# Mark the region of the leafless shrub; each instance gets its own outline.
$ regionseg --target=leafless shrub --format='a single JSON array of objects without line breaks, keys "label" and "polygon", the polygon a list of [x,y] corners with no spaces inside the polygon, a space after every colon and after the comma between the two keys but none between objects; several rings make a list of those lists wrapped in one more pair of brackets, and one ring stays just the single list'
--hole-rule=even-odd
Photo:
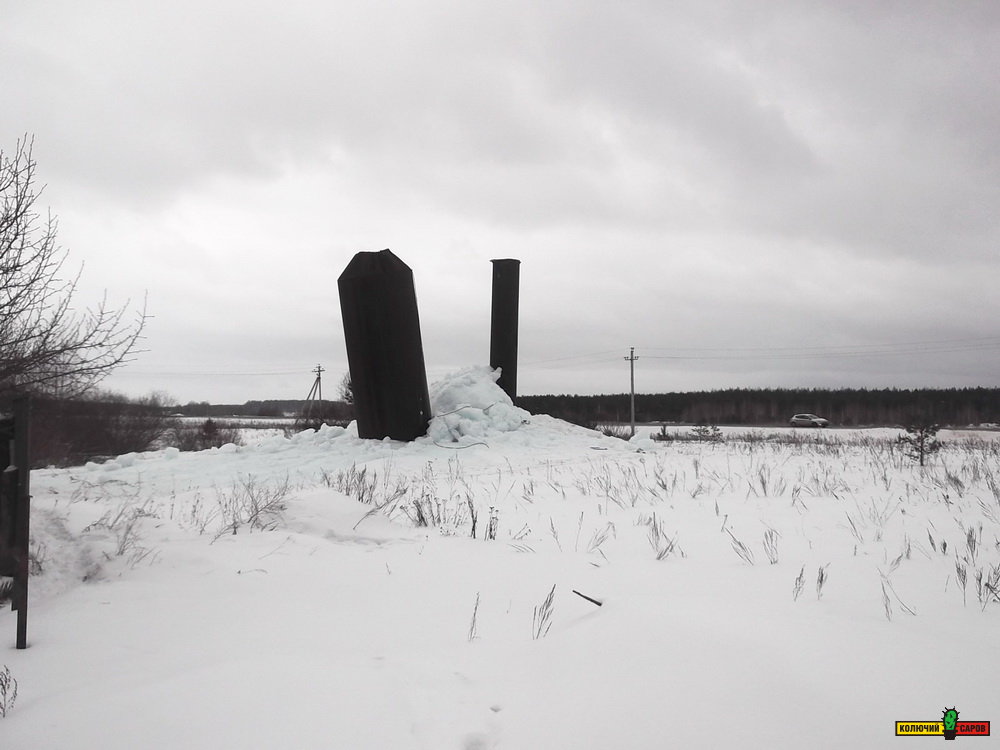
[{"label": "leafless shrub", "polygon": [[981,545],[982,532],[983,527],[981,522],[977,529],[972,527],[966,530],[967,559],[971,565],[975,566],[977,562],[977,555]]},{"label": "leafless shrub", "polygon": [[18,682],[13,676],[9,668],[5,664],[3,668],[0,672],[0,718],[5,718],[12,709],[16,701],[18,690]]},{"label": "leafless shrub", "polygon": [[[885,591],[887,586],[895,598],[900,607],[908,614],[916,617],[916,611],[904,603],[895,590],[890,580],[889,575],[881,573],[883,595],[887,598]],[[889,613],[889,619],[891,619],[891,613]]]},{"label": "leafless shrub", "polygon": [[894,506],[890,507],[891,500],[887,498],[880,504],[876,498],[872,498],[869,505],[865,510],[867,516],[874,527],[874,541],[881,541],[884,535],[886,526],[891,518],[901,506],[901,502],[897,502]]},{"label": "leafless shrub", "polygon": [[[412,502],[412,512],[413,510],[412,520],[415,526],[420,527],[427,527],[431,525],[427,515],[425,515],[424,507],[427,501],[423,498],[419,500],[415,498]],[[409,514],[404,507],[404,513]],[[420,501],[424,499],[424,503]]]},{"label": "leafless shrub", "polygon": [[168,439],[168,443],[182,451],[200,451],[229,444],[238,445],[243,443],[239,427],[231,423],[212,419],[208,419],[199,425],[185,424],[178,421],[173,428],[171,437]]},{"label": "leafless shrub", "polygon": [[1000,527],[1000,506],[994,507],[981,500],[980,499],[979,504],[984,516],[994,524]]},{"label": "leafless shrub", "polygon": [[696,441],[713,442],[722,442],[724,438],[721,430],[715,425],[697,425],[691,429],[692,436]]},{"label": "leafless shrub", "polygon": [[554,540],[559,551],[562,552],[562,549],[559,537],[558,531],[554,523],[554,519],[550,516],[550,533]]},{"label": "leafless shrub", "polygon": [[803,565],[793,585],[793,601],[797,601],[797,600],[803,589],[804,585],[804,565]]},{"label": "leafless shrub", "polygon": [[748,479],[750,491],[765,497],[771,497],[783,495],[787,487],[785,478],[781,475],[774,472],[770,464],[762,463],[758,468],[756,475],[756,481]]},{"label": "leafless shrub", "polygon": [[606,542],[608,538],[615,536],[616,532],[614,523],[609,521],[602,527],[595,530],[587,546],[587,552],[592,553],[596,552],[602,554],[601,546]]},{"label": "leafless shrub", "polygon": [[478,612],[480,601],[480,594],[478,591],[477,593],[467,638],[470,643],[478,637],[478,625],[477,621],[478,617]]},{"label": "leafless shrub", "polygon": [[[399,512],[410,520],[416,527],[435,527],[442,536],[454,536],[469,523],[471,527],[471,514],[475,509],[468,501],[460,498],[444,498],[432,495],[425,492],[418,497],[410,499],[409,503],[395,505]],[[490,508],[491,517],[486,530],[486,539],[495,538],[496,530],[492,516],[494,509]],[[387,502],[375,508],[385,507]]]},{"label": "leafless shrub", "polygon": [[849,513],[845,512],[849,525],[852,534],[859,543],[864,544],[864,540],[863,535],[855,521]]},{"label": "leafless shrub", "polygon": [[975,576],[977,597],[984,611],[991,601],[1000,602],[1000,564],[998,564],[975,570]]},{"label": "leafless shrub", "polygon": [[554,595],[556,588],[555,583],[541,605],[535,607],[533,611],[533,617],[532,634],[533,640],[537,640],[546,636],[551,628],[551,619],[554,612]]},{"label": "leafless shrub", "polygon": [[219,512],[217,507],[213,509],[206,503],[200,491],[195,493],[191,503],[187,508],[187,510],[181,514],[179,520],[183,523],[197,530],[199,534],[204,534]]},{"label": "leafless shrub", "polygon": [[39,575],[43,573],[48,556],[48,549],[44,541],[36,540],[31,539],[29,543],[29,575]]},{"label": "leafless shrub", "polygon": [[627,441],[631,438],[631,428],[624,425],[611,424],[601,426],[600,432],[606,436],[616,438]]},{"label": "leafless shrub", "polygon": [[998,481],[996,476],[990,469],[985,476],[986,483],[992,494],[997,505],[1000,506],[1000,481]]},{"label": "leafless shrub", "polygon": [[470,495],[467,499],[467,503],[471,522],[470,537],[474,539],[476,538],[478,519],[478,512]]},{"label": "leafless shrub", "polygon": [[966,491],[966,486],[962,479],[956,474],[950,471],[949,467],[944,467],[944,481],[945,485],[954,491],[959,498],[963,497]]},{"label": "leafless shrub", "polygon": [[141,527],[144,518],[155,518],[152,497],[140,502],[139,497],[141,489],[137,487],[132,490],[132,494],[121,499],[116,508],[107,511],[100,518],[83,529],[83,533],[89,533],[98,530],[105,530],[113,536],[113,554],[105,553],[106,558],[123,557],[134,566],[156,554],[154,550],[142,544]]},{"label": "leafless shrub", "polygon": [[440,527],[445,524],[446,512],[446,506],[442,499],[427,494],[423,494],[411,501],[412,517],[414,524],[419,527]]},{"label": "leafless shrub", "polygon": [[247,526],[251,530],[273,530],[281,520],[287,507],[287,499],[290,491],[289,480],[287,475],[282,483],[270,485],[260,481],[252,475],[239,479],[229,490],[217,491],[217,503],[221,520],[220,527],[215,536],[215,540],[228,533],[235,535],[241,527]]},{"label": "leafless shrub", "polygon": [[889,565],[889,574],[891,575],[898,567],[900,563],[903,558],[903,554],[902,553],[892,560],[892,561]]},{"label": "leafless shrub", "polygon": [[745,446],[762,446],[767,445],[788,446],[810,450],[822,449],[838,455],[845,443],[837,439],[828,437],[818,432],[810,433],[796,430],[777,432],[767,432],[763,430],[748,430],[740,433],[730,433],[725,437],[729,443],[741,443]]},{"label": "leafless shrub", "polygon": [[680,549],[677,545],[677,536],[671,537],[667,534],[661,522],[654,513],[649,522],[649,526],[647,536],[648,541],[654,552],[657,561],[661,561],[667,558],[671,554]]},{"label": "leafless shrub", "polygon": [[668,433],[666,424],[662,424],[659,432],[651,434],[651,438],[655,441],[664,442],[668,442],[677,439],[677,433]]},{"label": "leafless shrub", "polygon": [[322,479],[325,484],[343,494],[353,498],[357,501],[364,504],[370,504],[374,502],[377,483],[377,473],[373,471],[369,472],[369,466],[363,466],[359,469],[356,464],[352,464],[348,469],[337,471],[335,474],[322,470]]},{"label": "leafless shrub", "polygon": [[883,580],[881,584],[883,606],[887,620],[892,621],[892,608],[891,601],[886,590],[885,582]]},{"label": "leafless shrub", "polygon": [[489,509],[489,518],[485,538],[487,540],[495,540],[497,534],[499,519],[499,510],[495,507],[491,506]]},{"label": "leafless shrub", "polygon": [[828,579],[828,575],[825,570],[829,567],[829,563],[819,567],[817,575],[816,586],[817,599],[820,600],[822,597],[822,592],[825,584]]},{"label": "leafless shrub", "polygon": [[751,550],[741,541],[736,537],[730,529],[725,529],[731,538],[731,545],[732,547],[739,557],[749,564],[754,566],[754,556]]},{"label": "leafless shrub", "polygon": [[963,564],[956,558],[955,564],[956,572],[956,576],[962,588],[963,600],[963,606],[967,605],[966,597],[967,583],[967,566]]},{"label": "leafless shrub", "polygon": [[780,536],[776,530],[769,528],[764,532],[763,539],[763,548],[770,564],[775,565],[778,561],[777,539]]}]

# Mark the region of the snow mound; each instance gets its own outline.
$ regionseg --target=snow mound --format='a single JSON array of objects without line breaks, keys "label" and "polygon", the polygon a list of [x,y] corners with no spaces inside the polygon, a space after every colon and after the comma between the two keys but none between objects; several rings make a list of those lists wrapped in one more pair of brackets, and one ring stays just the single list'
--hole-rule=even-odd
[{"label": "snow mound", "polygon": [[496,383],[501,371],[484,366],[476,366],[463,369],[448,375],[430,387],[431,408],[434,415],[429,425],[428,436],[436,442],[468,442],[473,439],[516,430],[529,421],[530,413],[514,405],[509,397]]}]

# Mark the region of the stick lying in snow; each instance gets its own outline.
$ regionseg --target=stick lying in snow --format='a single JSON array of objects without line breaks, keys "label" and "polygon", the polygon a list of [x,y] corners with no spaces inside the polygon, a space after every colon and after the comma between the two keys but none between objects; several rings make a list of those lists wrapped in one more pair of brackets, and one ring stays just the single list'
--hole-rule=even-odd
[{"label": "stick lying in snow", "polygon": [[590,602],[594,604],[599,607],[603,606],[603,602],[590,597],[576,590],[572,590],[573,593]]}]

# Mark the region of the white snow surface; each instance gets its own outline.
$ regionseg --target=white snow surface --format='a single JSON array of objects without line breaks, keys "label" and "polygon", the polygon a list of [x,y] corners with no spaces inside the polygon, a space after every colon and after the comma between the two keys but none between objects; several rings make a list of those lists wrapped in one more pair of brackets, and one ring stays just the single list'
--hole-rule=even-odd
[{"label": "white snow surface", "polygon": [[[123,456],[103,464],[33,471],[31,602],[27,650],[14,650],[15,612],[0,611],[0,662],[18,682],[18,698],[0,723],[2,750],[425,748],[881,748],[914,741],[893,737],[896,720],[938,720],[944,707],[958,706],[962,719],[998,720],[1000,604],[974,578],[1000,574],[1000,509],[997,443],[956,432],[922,470],[889,440],[847,431],[826,431],[822,443],[750,441],[656,443],[644,434],[629,443],[513,407],[485,367],[459,372],[432,388],[435,414],[428,436],[410,443],[359,439],[353,425],[194,453],[169,450]],[[777,547],[773,565],[765,548],[766,537]],[[967,570],[964,594],[955,566]]]}]

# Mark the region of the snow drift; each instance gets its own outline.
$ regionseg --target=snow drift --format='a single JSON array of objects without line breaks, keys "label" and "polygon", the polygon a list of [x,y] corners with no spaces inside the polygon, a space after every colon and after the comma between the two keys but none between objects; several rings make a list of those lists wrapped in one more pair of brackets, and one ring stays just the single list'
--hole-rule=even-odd
[{"label": "snow drift", "polygon": [[455,373],[432,388],[435,417],[426,436],[410,443],[359,439],[354,428],[329,428],[193,454],[167,450],[119,457],[104,464],[33,472],[32,598],[28,650],[14,651],[14,614],[0,611],[0,661],[19,682],[18,699],[0,723],[3,750],[166,750],[382,748],[430,749],[639,747],[876,748],[892,745],[895,720],[935,718],[946,704],[975,719],[990,720],[1000,655],[995,636],[1000,603],[980,581],[1000,586],[1000,509],[993,442],[965,443],[957,435],[925,470],[902,458],[889,439],[854,440],[847,431],[831,431],[823,443],[756,441],[629,443],[516,408],[484,367]]}]

